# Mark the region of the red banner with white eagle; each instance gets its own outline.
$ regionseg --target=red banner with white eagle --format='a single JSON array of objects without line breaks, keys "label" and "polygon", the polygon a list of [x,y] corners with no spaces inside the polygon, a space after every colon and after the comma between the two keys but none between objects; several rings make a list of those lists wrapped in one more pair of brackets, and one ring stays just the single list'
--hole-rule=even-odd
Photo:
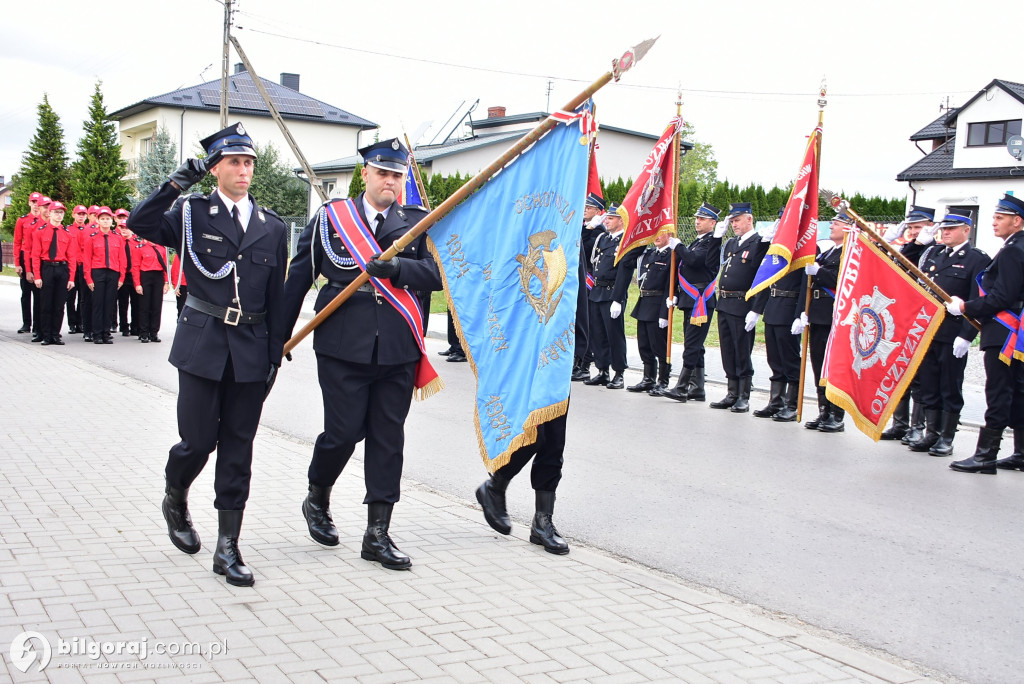
[{"label": "red banner with white eagle", "polygon": [[900,399],[907,390],[945,314],[943,305],[927,293],[914,278],[896,264],[861,231],[850,231],[846,237],[837,287],[833,321],[822,370],[822,380],[828,400],[847,411],[861,431],[878,441]]},{"label": "red banner with white eagle", "polygon": [[673,142],[684,124],[682,117],[674,117],[645,160],[643,169],[619,206],[617,213],[622,218],[624,232],[615,257],[615,264],[630,250],[652,243],[656,235],[664,229],[675,233],[674,196],[675,176],[675,158]]}]

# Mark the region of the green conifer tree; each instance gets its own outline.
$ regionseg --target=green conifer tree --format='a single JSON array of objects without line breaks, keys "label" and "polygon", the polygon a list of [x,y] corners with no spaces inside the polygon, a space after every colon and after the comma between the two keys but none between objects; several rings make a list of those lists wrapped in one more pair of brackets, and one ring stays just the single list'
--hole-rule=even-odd
[{"label": "green conifer tree", "polygon": [[156,133],[152,150],[141,158],[139,166],[139,177],[136,183],[137,198],[141,199],[146,197],[166,180],[171,173],[175,171],[178,165],[178,159],[176,147],[166,129],[162,127]]},{"label": "green conifer tree", "polygon": [[353,198],[357,197],[359,194],[365,190],[365,183],[362,178],[362,173],[363,165],[357,163],[354,169],[352,178],[350,182],[348,193],[348,197]]},{"label": "green conifer tree", "polygon": [[80,139],[77,149],[78,158],[71,166],[71,190],[74,201],[87,206],[94,204],[114,208],[128,206],[134,189],[124,178],[128,170],[127,161],[121,158],[121,146],[117,141],[116,127],[108,118],[99,81],[91,98],[88,117],[83,124],[85,135]]}]

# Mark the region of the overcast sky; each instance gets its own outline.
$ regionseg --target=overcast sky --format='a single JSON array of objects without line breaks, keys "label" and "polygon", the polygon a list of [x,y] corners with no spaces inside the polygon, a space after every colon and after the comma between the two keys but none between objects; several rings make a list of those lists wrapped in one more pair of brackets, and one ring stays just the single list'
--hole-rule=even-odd
[{"label": "overcast sky", "polygon": [[[604,73],[625,48],[660,33],[658,44],[632,71],[597,94],[598,119],[604,124],[658,134],[675,113],[676,88],[683,88],[683,117],[696,127],[696,140],[713,145],[721,177],[740,184],[785,185],[797,171],[807,136],[817,122],[817,88],[824,75],[829,90],[824,122],[821,185],[883,196],[905,196],[907,187],[894,176],[922,156],[908,136],[940,115],[939,104],[961,105],[994,78],[1024,83],[1023,38],[1002,35],[1024,15],[1019,0],[936,1],[926,4],[871,0],[859,2],[699,2],[640,0],[629,2],[452,2],[445,0],[362,3],[303,0],[237,0],[234,32],[262,77],[277,81],[281,72],[300,73],[302,92],[382,125],[382,137],[413,131],[424,121],[442,122],[463,102],[481,101],[475,117],[484,117],[488,106],[504,105],[510,115],[547,109],[559,107]],[[216,0],[168,2],[49,0],[41,29],[38,3],[6,2],[0,37],[0,72],[5,75],[0,107],[0,176],[16,173],[37,122],[37,106],[46,92],[60,117],[72,157],[95,81],[101,80],[108,112],[184,86],[220,78],[223,5]],[[316,150],[303,150],[312,163],[324,161]]]}]

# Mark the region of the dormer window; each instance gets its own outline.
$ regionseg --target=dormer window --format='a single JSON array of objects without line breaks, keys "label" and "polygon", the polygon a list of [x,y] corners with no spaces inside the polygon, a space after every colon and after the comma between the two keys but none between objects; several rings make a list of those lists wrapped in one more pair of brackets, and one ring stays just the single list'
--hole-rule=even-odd
[{"label": "dormer window", "polygon": [[1022,119],[1014,120],[972,123],[968,125],[967,147],[979,146],[1004,146],[1010,137],[1021,134],[1022,126]]}]

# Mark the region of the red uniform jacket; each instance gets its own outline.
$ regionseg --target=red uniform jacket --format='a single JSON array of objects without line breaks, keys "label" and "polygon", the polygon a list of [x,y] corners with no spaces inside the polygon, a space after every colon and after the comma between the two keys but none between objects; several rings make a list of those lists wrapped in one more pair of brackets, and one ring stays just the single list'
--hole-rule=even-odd
[{"label": "red uniform jacket", "polygon": [[[29,258],[29,254],[31,250],[30,233],[31,229],[41,220],[38,217],[27,214],[18,219],[16,223],[13,238],[13,252],[16,265],[23,266],[27,271],[30,267]],[[24,253],[24,264],[22,264],[21,257],[23,251]]]},{"label": "red uniform jacket", "polygon": [[[172,287],[184,286],[187,287],[187,279],[184,273],[181,272],[181,256],[176,253],[171,264],[171,278],[170,283]],[[180,284],[179,281],[179,275],[180,277]]]},{"label": "red uniform jacket", "polygon": [[123,283],[126,272],[126,262],[124,246],[124,239],[118,234],[112,231],[106,235],[109,239],[109,266],[105,260],[104,233],[99,229],[89,235],[85,242],[85,249],[82,257],[84,277],[88,285],[93,285],[92,272],[93,268],[110,268],[119,271],[119,283]]},{"label": "red uniform jacket", "polygon": [[58,244],[54,261],[67,261],[69,268],[69,282],[74,282],[74,277],[79,257],[78,243],[65,226],[60,225],[54,234],[52,225],[47,224],[41,228],[38,228],[32,232],[31,254],[31,272],[36,280],[41,278],[41,262],[50,261],[49,254],[52,241],[55,234]]},{"label": "red uniform jacket", "polygon": [[166,250],[163,246],[152,243],[143,244],[141,241],[132,247],[132,259],[131,268],[135,286],[141,285],[141,271],[162,271],[164,275],[164,283],[168,282],[165,266],[167,262]]}]

